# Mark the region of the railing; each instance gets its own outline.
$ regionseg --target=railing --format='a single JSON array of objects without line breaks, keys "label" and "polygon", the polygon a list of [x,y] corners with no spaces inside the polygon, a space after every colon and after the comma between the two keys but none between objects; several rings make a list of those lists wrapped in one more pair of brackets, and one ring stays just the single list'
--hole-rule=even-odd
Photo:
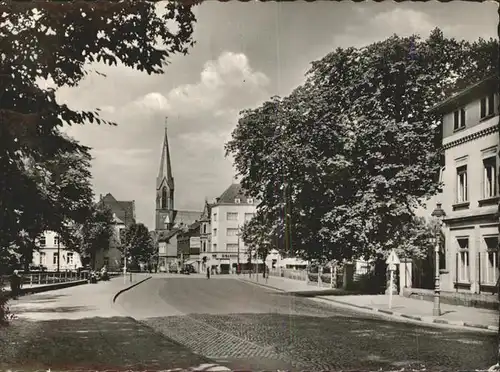
[{"label": "railing", "polygon": [[[52,284],[69,282],[83,280],[88,280],[89,273],[85,271],[81,272],[48,272],[28,273],[20,274],[22,281],[22,285],[24,288],[29,287]],[[3,284],[2,286],[8,286],[10,281],[10,276],[2,276],[0,280]]]}]

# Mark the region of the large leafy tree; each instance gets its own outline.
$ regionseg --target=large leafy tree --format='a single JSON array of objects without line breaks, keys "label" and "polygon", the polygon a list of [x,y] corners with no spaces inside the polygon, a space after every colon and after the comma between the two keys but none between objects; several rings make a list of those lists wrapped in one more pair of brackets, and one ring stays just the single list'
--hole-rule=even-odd
[{"label": "large leafy tree", "polygon": [[125,230],[124,239],[121,246],[128,260],[129,258],[135,266],[141,263],[148,264],[152,263],[155,257],[155,249],[154,242],[148,229],[143,223],[133,223]]},{"label": "large leafy tree", "polygon": [[313,64],[305,83],[283,99],[275,97],[256,109],[244,111],[226,147],[227,154],[234,154],[236,169],[242,177],[242,185],[250,195],[262,201],[258,208],[267,214],[266,224],[281,224],[279,231],[288,251],[304,258],[322,261],[349,259],[354,257],[381,258],[404,239],[407,232],[417,230],[419,222],[414,217],[414,210],[424,200],[439,191],[437,176],[440,166],[438,118],[428,114],[428,109],[458,88],[480,79],[492,72],[498,53],[496,42],[481,40],[473,44],[445,38],[437,28],[427,39],[394,36],[384,41],[361,48],[338,49]]},{"label": "large leafy tree", "polygon": [[91,215],[87,219],[79,228],[78,230],[80,238],[80,247],[78,250],[82,255],[90,258],[92,269],[96,269],[96,259],[99,252],[105,251],[109,250],[110,246],[117,237],[115,233],[113,213],[109,208],[102,206],[100,203],[93,207]]},{"label": "large leafy tree", "polygon": [[[161,74],[170,57],[177,53],[185,54],[193,44],[192,33],[195,20],[192,8],[195,2],[166,2],[164,7],[153,1],[110,1],[94,2],[72,1],[16,2],[0,3],[0,117],[0,227],[0,249],[4,250],[18,239],[33,241],[32,237],[49,226],[54,230],[63,232],[75,215],[81,216],[85,198],[80,195],[79,185],[71,183],[61,186],[67,198],[62,201],[43,188],[46,183],[37,183],[38,177],[56,173],[52,166],[52,159],[71,159],[71,154],[86,154],[87,148],[61,134],[62,125],[83,124],[87,122],[107,123],[99,117],[98,109],[90,111],[77,111],[56,100],[56,89],[63,86],[75,86],[96,67],[95,62],[110,65],[121,64],[151,74]],[[56,211],[57,219],[48,221],[48,214],[42,211]],[[40,85],[39,81],[48,81],[53,87],[47,88]],[[26,257],[33,250],[31,244],[26,246]]]}]

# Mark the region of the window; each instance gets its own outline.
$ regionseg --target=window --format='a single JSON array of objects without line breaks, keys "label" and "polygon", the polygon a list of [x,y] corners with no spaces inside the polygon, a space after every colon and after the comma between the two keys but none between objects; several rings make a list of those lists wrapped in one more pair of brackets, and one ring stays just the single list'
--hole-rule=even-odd
[{"label": "window", "polygon": [[238,218],[238,213],[232,212],[227,212],[227,220],[230,221],[236,221]]},{"label": "window", "polygon": [[248,204],[253,204],[254,203],[253,198],[248,198],[247,201]]},{"label": "window", "polygon": [[253,218],[254,214],[255,213],[245,213],[245,222],[247,222],[251,220]]},{"label": "window", "polygon": [[468,237],[464,238],[457,238],[458,246],[458,271],[457,275],[458,279],[458,282],[463,283],[467,283],[470,281],[469,264],[469,238]]},{"label": "window", "polygon": [[107,267],[109,264],[109,257],[104,257],[103,261],[103,265]]},{"label": "window", "polygon": [[162,188],[161,197],[161,209],[166,209],[167,207],[167,189],[165,186]]},{"label": "window", "polygon": [[217,221],[217,213],[214,213],[213,216],[213,221]]},{"label": "window", "polygon": [[[213,251],[217,251],[217,244],[214,243],[213,246]],[[216,257],[216,255],[212,255],[215,257]]]},{"label": "window", "polygon": [[226,251],[229,252],[238,252],[238,244],[226,244]]},{"label": "window", "polygon": [[227,236],[237,236],[238,234],[238,229],[236,228],[228,228],[227,231]]},{"label": "window", "polygon": [[53,263],[55,266],[58,262],[58,260],[59,256],[58,253],[53,253]]},{"label": "window", "polygon": [[39,243],[40,247],[45,247],[46,245],[46,240],[45,236],[41,236],[39,239]]},{"label": "window", "polygon": [[484,264],[480,265],[485,268],[482,271],[482,278],[481,282],[486,284],[495,285],[498,277],[498,263],[497,259],[498,249],[498,237],[494,236],[495,237],[486,237],[484,238],[486,245],[487,250],[485,256],[481,256],[481,261],[485,260]]},{"label": "window", "polygon": [[235,200],[235,204],[240,204],[241,202],[240,198],[236,198]]},{"label": "window", "polygon": [[497,195],[497,191],[496,162],[496,155],[495,157],[491,157],[483,160],[483,198],[489,198],[493,197]]},{"label": "window", "polygon": [[45,263],[45,256],[46,256],[45,252],[40,252],[39,257],[39,265],[44,265]]},{"label": "window", "polygon": [[495,108],[495,103],[494,94],[492,94],[488,96],[481,99],[480,104],[480,118],[482,119],[490,116],[494,114]]},{"label": "window", "polygon": [[68,252],[70,253],[67,253],[67,264],[68,264],[72,265],[74,261],[73,253],[72,252]]},{"label": "window", "polygon": [[203,224],[203,233],[206,234],[207,232],[207,224]]},{"label": "window", "polygon": [[56,236],[54,238],[54,246],[58,246],[59,242],[59,238],[60,237]]},{"label": "window", "polygon": [[217,230],[215,227],[213,230],[213,236],[216,237],[217,235]]},{"label": "window", "polygon": [[204,241],[202,245],[202,251],[205,252],[206,252],[206,242]]},{"label": "window", "polygon": [[467,167],[466,165],[457,168],[457,203],[463,203],[468,201],[467,179]]},{"label": "window", "polygon": [[460,109],[455,111],[454,114],[454,130],[456,130],[461,129],[465,127],[465,120],[466,118],[465,113],[465,109],[463,108]]}]

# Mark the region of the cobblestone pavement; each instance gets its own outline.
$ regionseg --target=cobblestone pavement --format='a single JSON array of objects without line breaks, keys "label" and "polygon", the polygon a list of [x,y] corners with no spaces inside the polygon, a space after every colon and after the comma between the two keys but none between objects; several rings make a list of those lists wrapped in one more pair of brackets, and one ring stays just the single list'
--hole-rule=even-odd
[{"label": "cobblestone pavement", "polygon": [[[352,370],[393,370],[402,368],[436,370],[469,370],[486,368],[495,363],[496,335],[459,330],[434,328],[394,321],[388,322],[375,314],[371,315],[278,293],[232,279],[207,279],[170,278],[152,280],[124,294],[118,300],[120,308],[159,332],[188,347],[193,351],[235,369]],[[148,304],[147,297],[154,298],[154,310]]]},{"label": "cobblestone pavement", "polygon": [[55,371],[92,370],[111,370],[115,371],[134,370],[164,370],[174,368],[185,368],[213,362],[207,358],[195,354],[187,348],[156,333],[152,333],[150,329],[130,318],[122,317],[111,318],[88,318],[76,320],[65,319],[34,322],[16,319],[10,327],[0,329],[0,370],[20,370],[24,371],[47,370]]}]

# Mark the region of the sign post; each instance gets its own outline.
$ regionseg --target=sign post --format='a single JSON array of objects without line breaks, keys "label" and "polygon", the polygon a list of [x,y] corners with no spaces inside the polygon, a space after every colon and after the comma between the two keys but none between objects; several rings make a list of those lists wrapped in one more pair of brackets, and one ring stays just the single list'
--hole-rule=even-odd
[{"label": "sign post", "polygon": [[396,269],[396,265],[400,263],[400,261],[394,249],[393,249],[390,254],[386,261],[387,266],[388,264],[388,269],[390,272],[390,277],[389,298],[389,309],[393,308],[392,307],[393,286],[394,284],[394,272]]}]

